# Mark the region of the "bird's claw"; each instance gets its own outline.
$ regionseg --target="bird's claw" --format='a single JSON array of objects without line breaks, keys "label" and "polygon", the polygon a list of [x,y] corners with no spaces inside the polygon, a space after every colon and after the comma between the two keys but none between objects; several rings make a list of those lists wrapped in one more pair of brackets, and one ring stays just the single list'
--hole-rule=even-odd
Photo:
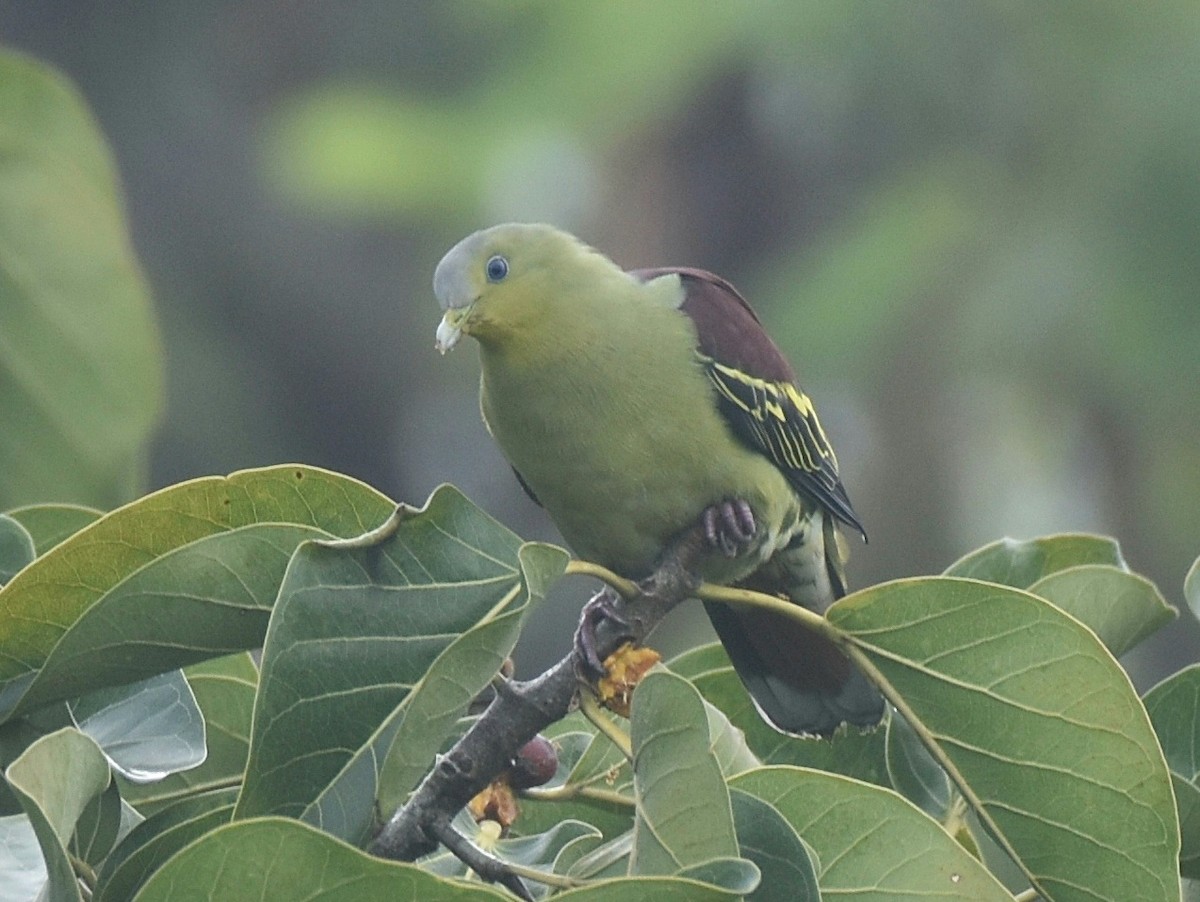
[{"label": "bird's claw", "polygon": [[744,499],[736,498],[711,505],[704,510],[701,519],[705,537],[709,545],[719,550],[728,557],[735,557],[755,536],[757,527],[753,512],[749,505]]},{"label": "bird's claw", "polygon": [[[592,597],[583,607],[579,624],[574,639],[576,657],[585,675],[596,681],[607,674],[604,661],[597,648],[596,631],[597,626],[604,621],[610,621],[623,630],[631,630],[631,624],[616,609],[613,598],[607,591],[601,591]],[[626,638],[631,638],[634,634],[630,632]]]}]

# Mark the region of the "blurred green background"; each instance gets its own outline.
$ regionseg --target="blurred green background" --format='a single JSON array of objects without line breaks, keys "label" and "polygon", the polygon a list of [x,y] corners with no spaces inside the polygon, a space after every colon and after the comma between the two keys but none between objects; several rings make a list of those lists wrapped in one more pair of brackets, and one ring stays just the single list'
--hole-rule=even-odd
[{"label": "blurred green background", "polygon": [[[525,537],[555,537],[543,514],[526,500],[478,420],[473,351],[440,359],[433,349],[432,267],[463,233],[506,219],[546,219],[575,232],[628,267],[676,263],[712,268],[741,286],[793,361],[837,448],[848,490],[872,538],[850,562],[854,584],[941,570],[961,554],[994,538],[1086,529],[1118,536],[1131,566],[1155,580],[1174,604],[1200,537],[1200,19],[1194,2],[706,2],[373,2],[152,0],[13,2],[0,5],[0,41],[60,67],[81,89],[113,147],[126,191],[133,233],[159,309],[167,364],[167,413],[151,453],[151,485],[293,459],[345,471],[410,502],[449,480]],[[1142,682],[1197,655],[1194,623],[1186,617],[1135,662]],[[527,645],[528,667],[559,654],[574,611],[559,603],[545,620],[550,637]]]}]

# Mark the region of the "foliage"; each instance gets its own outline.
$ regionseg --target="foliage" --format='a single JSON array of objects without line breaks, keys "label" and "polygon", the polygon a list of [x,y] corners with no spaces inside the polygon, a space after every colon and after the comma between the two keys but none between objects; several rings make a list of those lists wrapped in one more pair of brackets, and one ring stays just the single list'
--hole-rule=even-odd
[{"label": "foliage", "polygon": [[128,239],[111,155],[81,99],[63,77],[24,57],[3,52],[0,56],[0,424],[0,506],[54,500],[110,506],[135,496],[144,477],[144,445],[159,409],[162,389],[156,329],[145,284]]},{"label": "foliage", "polygon": [[[396,508],[383,494],[347,476],[298,464],[191,480],[145,495],[106,513],[65,503],[26,503],[0,516],[0,899],[103,900],[262,899],[493,899],[506,895],[471,878],[444,852],[414,863],[385,862],[362,852],[378,826],[469,723],[468,708],[493,679],[547,590],[567,570],[564,550],[522,540],[447,485],[418,509],[403,507],[395,531],[372,533]],[[1006,885],[1050,899],[1179,900],[1179,873],[1200,874],[1200,779],[1197,669],[1185,668],[1139,699],[1116,658],[1174,616],[1153,585],[1128,570],[1114,541],[1092,536],[1064,535],[991,545],[955,563],[946,574],[870,586],[841,600],[813,625],[836,639],[894,705],[885,727],[823,741],[780,736],[761,722],[718,645],[697,649],[648,674],[634,693],[628,726],[617,718],[603,732],[576,714],[551,730],[560,765],[549,784],[522,792],[520,815],[505,838],[461,815],[457,826],[498,858],[545,877],[537,891],[565,900],[875,898],[1012,899]],[[113,498],[129,491],[132,453],[94,473],[77,459],[46,456],[76,498]],[[40,454],[40,423],[0,409],[7,447]],[[132,327],[120,352],[153,370],[153,350]],[[19,70],[8,83],[46,84],[36,65],[5,60]],[[120,222],[111,215],[96,224],[117,247]],[[1200,583],[1193,568],[1183,590],[1195,607]],[[102,273],[109,264],[85,255],[72,262]],[[632,754],[626,759],[611,736],[626,730]],[[32,183],[1,177],[0,192]],[[51,383],[43,413],[60,400]],[[134,429],[113,447],[139,444]]]},{"label": "foliage", "polygon": [[[0,737],[7,784],[4,842],[16,846],[32,827],[55,898],[79,898],[79,877],[96,899],[178,899],[183,885],[206,886],[222,861],[223,898],[285,897],[300,884],[333,898],[369,898],[385,882],[427,899],[492,897],[499,891],[471,886],[443,855],[416,865],[385,863],[361,853],[380,817],[404,799],[441,749],[464,731],[467,706],[499,669],[530,612],[567,563],[565,552],[520,540],[447,485],[405,516],[395,534],[378,544],[343,542],[388,517],[390,502],[346,476],[290,465],[186,483],[146,496],[52,542],[74,510],[27,506],[8,518],[9,531],[26,536],[3,563],[16,574],[0,592],[4,656]],[[1174,799],[1185,800],[1182,862],[1191,873],[1197,849],[1195,667],[1179,673],[1140,701],[1113,655],[1173,614],[1152,586],[1126,569],[1114,542],[1096,537],[1067,535],[992,545],[956,563],[945,576],[896,581],[855,592],[830,609],[828,625],[896,706],[888,724],[872,735],[842,733],[829,742],[782,737],[762,725],[718,645],[698,649],[647,676],[633,694],[631,763],[577,714],[552,731],[561,766],[550,785],[526,791],[510,840],[490,843],[496,856],[592,885],[595,898],[619,898],[647,879],[662,891],[771,899],[781,892],[927,894],[967,900],[1011,897],[973,850],[999,848],[1047,898],[1178,899],[1179,833]],[[1060,608],[1037,589],[1081,581],[1086,590],[1057,593]],[[467,820],[460,825],[483,843],[487,833]],[[328,862],[318,877],[305,870],[317,857]],[[263,646],[261,669],[243,652]],[[295,866],[262,868],[268,858]]]}]

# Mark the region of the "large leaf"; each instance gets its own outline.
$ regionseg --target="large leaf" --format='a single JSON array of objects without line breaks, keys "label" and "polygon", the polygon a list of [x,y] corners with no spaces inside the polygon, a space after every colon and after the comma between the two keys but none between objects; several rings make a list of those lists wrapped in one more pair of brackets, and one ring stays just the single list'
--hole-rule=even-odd
[{"label": "large leaf", "polygon": [[[237,822],[215,829],[174,856],[147,880],[132,902],[212,902],[218,900],[304,899],[308,902],[374,902],[382,899],[409,902],[476,902],[512,900],[512,896],[500,890],[435,875],[414,865],[376,859],[299,821],[269,817]],[[738,894],[696,880],[646,877],[605,881],[554,896],[569,902],[616,902],[620,900],[653,899],[657,902],[727,902]]]},{"label": "large leaf", "polygon": [[1174,779],[1174,790],[1180,817],[1181,845],[1180,859],[1181,871],[1185,876],[1200,877],[1200,665],[1193,665],[1169,676],[1146,693],[1144,702]]},{"label": "large leaf", "polygon": [[711,748],[704,703],[697,690],[685,680],[665,670],[648,673],[635,690],[631,713],[631,734],[637,806],[634,833],[634,848],[630,863],[631,874],[674,874],[685,868],[714,859],[736,857],[738,849],[728,792],[719,763]]},{"label": "large leaf", "polygon": [[0,817],[0,902],[29,902],[36,899],[47,880],[47,870],[37,836],[28,817],[24,813]]},{"label": "large leaf", "polygon": [[213,902],[217,900],[271,900],[302,899],[308,902],[371,902],[383,899],[440,902],[499,902],[513,898],[498,890],[439,877],[410,864],[391,862],[370,856],[301,822],[280,818],[257,818],[216,828],[172,857],[144,883],[132,902]]},{"label": "large leaf", "polygon": [[1088,625],[1115,656],[1120,656],[1177,616],[1176,610],[1167,604],[1153,583],[1143,577],[1106,564],[1088,564],[1066,568],[1047,575],[1028,587],[1029,592],[1046,599]]},{"label": "large leaf", "polygon": [[195,768],[204,761],[206,750],[204,720],[191,689],[181,671],[170,671],[130,685],[101,689],[73,701],[68,706],[76,726],[99,745],[116,773],[134,782],[146,783],[160,780],[170,774]]},{"label": "large leaf", "polygon": [[1185,577],[1184,586],[1184,594],[1188,605],[1195,616],[1200,617],[1200,559],[1197,559],[1192,565]]},{"label": "large leaf", "polygon": [[[543,546],[527,546],[450,487],[442,486],[421,511],[408,513],[390,536],[373,544],[335,547],[310,542],[298,550],[284,582],[266,639],[245,782],[237,807],[238,818],[278,813],[304,818],[341,837],[358,842],[372,823],[381,767],[389,768],[385,806],[397,804],[424,772],[473,697],[495,675],[514,644],[534,586],[540,591],[547,575],[547,555],[565,567],[566,553]],[[523,564],[536,571],[536,577],[524,577]]]},{"label": "large leaf", "polygon": [[730,794],[741,854],[760,868],[761,880],[757,888],[747,897],[750,902],[819,902],[821,897],[813,862],[806,847],[795,829],[774,806],[751,794],[735,789]]},{"label": "large leaf", "polygon": [[260,646],[270,610],[292,550],[307,537],[356,536],[383,521],[394,506],[385,497],[351,478],[294,464],[195,480],[156,492],[99,519],[51,549],[0,591],[0,721],[52,701],[70,698],[104,686],[132,682],[207,658]]},{"label": "large leaf", "polygon": [[1006,586],[956,578],[927,578],[888,583],[850,595],[830,608],[829,621],[852,638],[852,654],[880,683],[887,696],[923,736],[988,827],[1048,899],[1178,900],[1180,890],[1176,869],[1179,835],[1169,773],[1147,716],[1125,673],[1091,631],[1038,597]]},{"label": "large leaf", "polygon": [[77,505],[48,503],[25,506],[11,510],[7,515],[18,522],[28,531],[34,542],[37,555],[44,554],[57,544],[102,516],[102,512],[94,508]]},{"label": "large leaf", "polygon": [[167,860],[186,845],[230,821],[237,792],[236,788],[227,788],[194,796],[166,807],[134,828],[104,864],[99,876],[94,902],[123,902],[132,898],[138,887]]},{"label": "large leaf", "polygon": [[845,777],[800,768],[773,766],[741,774],[731,780],[730,787],[764,800],[779,812],[812,850],[821,892],[825,898],[874,900],[935,898],[947,902],[1011,902],[1011,897],[993,876],[932,820],[895,793]]},{"label": "large leaf", "polygon": [[489,611],[482,622],[469,629],[451,643],[414,687],[397,716],[397,730],[381,768],[378,801],[381,810],[388,811],[398,808],[428,770],[433,756],[472,701],[495,675],[512,652],[522,626],[532,607],[541,602],[549,588],[564,572],[569,556],[565,550],[548,544],[526,542],[518,550],[522,595],[503,610]]},{"label": "large leaf", "polygon": [[70,847],[70,853],[90,866],[98,866],[112,850],[123,830],[123,814],[132,811],[122,804],[118,787],[111,781],[109,786],[99,795],[92,799],[78,818]]},{"label": "large leaf", "polygon": [[1193,784],[1200,782],[1200,664],[1195,664],[1173,674],[1156,685],[1145,694],[1144,702],[1149,716],[1160,741],[1167,762],[1171,770]]},{"label": "large leaf", "polygon": [[886,786],[890,785],[885,754],[885,731],[881,729],[865,732],[846,727],[839,730],[830,739],[800,738],[783,733],[770,726],[757,711],[720,643],[712,643],[689,651],[670,661],[668,665],[672,671],[688,678],[710,704],[721,710],[733,725],[743,731],[747,745],[763,764],[787,764],[827,770]]},{"label": "large leaf", "polygon": [[892,787],[936,820],[943,821],[955,797],[951,782],[945,772],[925,747],[917,734],[901,715],[892,711],[886,726],[886,745],[888,772]]},{"label": "large leaf", "polygon": [[[506,863],[557,873],[565,872],[568,861],[576,861],[584,849],[594,846],[600,838],[599,830],[578,820],[563,820],[541,833],[496,839],[493,835],[487,835],[465,807],[454,819],[452,825],[461,835]],[[443,846],[437,852],[421,859],[420,864],[423,868],[443,876],[467,877],[470,871],[467,865]]]},{"label": "large leaf", "polygon": [[[513,827],[514,832],[534,834],[546,832],[562,820],[578,819],[596,826],[608,840],[630,829],[633,806],[632,773],[625,758],[610,740],[596,731],[578,711],[548,727],[542,733],[554,744],[558,757],[558,767],[555,777],[543,786],[525,793],[533,798],[521,802],[520,817]],[[584,791],[566,798],[543,799],[542,792],[560,789],[568,784],[573,787],[582,787]]]},{"label": "large leaf", "polygon": [[65,79],[42,64],[8,51],[0,54],[0,286],[0,460],[0,508],[40,501],[71,501],[109,507],[128,499],[143,481],[146,439],[161,406],[162,382],[158,337],[144,280],[129,241],[111,155],[81,98]]},{"label": "large leaf", "polygon": [[81,899],[68,850],[77,823],[89,805],[110,785],[110,771],[103,754],[92,740],[73,728],[67,728],[43,737],[31,745],[5,772],[5,777],[22,804],[40,844],[48,875],[47,896],[54,902]]},{"label": "large leaf", "polygon": [[1181,876],[1200,880],[1200,788],[1172,772],[1172,782],[1179,814],[1181,845],[1179,859]]},{"label": "large leaf", "polygon": [[555,895],[553,899],[557,902],[627,902],[634,900],[652,900],[656,902],[731,902],[742,897],[742,893],[695,878],[647,877],[633,877],[598,881],[594,884]]},{"label": "large leaf", "polygon": [[258,670],[248,652],[191,665],[184,673],[204,717],[206,749],[205,761],[198,767],[173,774],[152,784],[121,783],[122,795],[147,816],[178,798],[240,782],[248,753],[253,707],[258,681]]},{"label": "large leaf", "polygon": [[1059,534],[1027,540],[1002,539],[969,553],[948,568],[944,575],[969,578],[998,583],[1016,588],[1026,589],[1050,574],[1072,567],[1097,564],[1112,566],[1123,570],[1127,569],[1118,545],[1113,539],[1089,534]]},{"label": "large leaf", "polygon": [[2,586],[35,558],[36,554],[33,538],[21,523],[10,516],[0,514],[0,586]]}]

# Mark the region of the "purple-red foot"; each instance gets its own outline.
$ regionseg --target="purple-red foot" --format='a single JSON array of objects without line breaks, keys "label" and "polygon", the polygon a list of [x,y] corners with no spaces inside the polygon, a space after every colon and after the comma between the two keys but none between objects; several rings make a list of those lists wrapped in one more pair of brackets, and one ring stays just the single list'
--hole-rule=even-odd
[{"label": "purple-red foot", "polygon": [[[583,607],[579,624],[574,639],[577,660],[581,663],[585,671],[585,675],[595,680],[607,675],[603,657],[599,653],[597,648],[596,629],[602,622],[609,621],[625,631],[631,628],[630,623],[618,613],[615,607],[613,598],[607,591],[601,591],[592,597]],[[631,631],[627,636],[620,638],[633,638]]]},{"label": "purple-red foot", "polygon": [[728,557],[734,557],[753,540],[757,530],[755,518],[749,504],[741,497],[711,505],[705,509],[701,518],[706,540],[712,547],[719,550]]}]

